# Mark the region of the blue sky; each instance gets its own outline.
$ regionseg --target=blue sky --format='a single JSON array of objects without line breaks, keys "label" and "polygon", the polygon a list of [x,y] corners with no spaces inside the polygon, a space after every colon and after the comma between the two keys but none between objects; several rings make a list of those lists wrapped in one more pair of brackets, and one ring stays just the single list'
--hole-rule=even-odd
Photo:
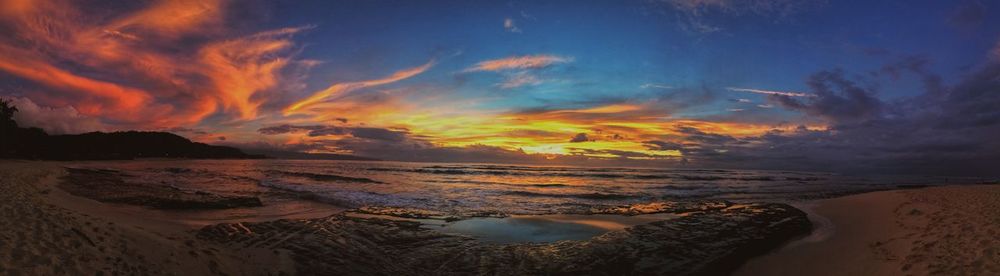
[{"label": "blue sky", "polygon": [[[392,159],[430,161],[543,162],[756,167],[745,160],[771,160],[760,167],[828,166],[832,164],[908,164],[899,171],[927,165],[929,144],[965,150],[933,155],[969,161],[970,150],[998,152],[1000,145],[983,141],[997,132],[990,109],[996,84],[990,77],[999,58],[1000,7],[989,1],[661,0],[594,1],[153,1],[138,3],[43,0],[4,2],[0,29],[13,34],[0,40],[0,94],[24,106],[20,122],[56,133],[137,129],[173,131],[199,141],[297,151],[345,153]],[[832,147],[882,153],[857,161]],[[921,132],[928,138],[901,142],[885,138]],[[969,125],[967,130],[944,132],[941,125]]]},{"label": "blue sky", "polygon": [[[644,83],[676,87],[746,87],[773,90],[807,91],[806,78],[814,72],[836,67],[859,75],[878,70],[894,58],[914,55],[925,56],[930,62],[930,69],[948,81],[956,81],[965,71],[983,60],[983,54],[994,47],[1000,28],[998,17],[984,16],[977,22],[955,23],[962,9],[976,2],[944,1],[812,1],[793,11],[724,11],[724,7],[706,4],[693,11],[678,10],[667,1],[573,1],[569,2],[519,1],[358,1],[326,2],[295,1],[270,3],[269,24],[275,27],[315,26],[299,36],[302,44],[301,56],[325,62],[314,70],[309,85],[318,89],[332,82],[365,79],[437,59],[441,64],[406,83],[426,81],[452,87],[457,72],[479,61],[521,55],[548,54],[574,58],[572,63],[543,73],[554,82],[507,91],[490,86],[503,76],[469,76],[455,93],[467,97],[501,94],[505,97],[487,106],[513,106],[570,105],[587,98],[641,97],[648,92],[640,88]],[[916,95],[924,91],[909,76],[880,83],[879,97],[890,99]],[[695,31],[690,26],[696,21],[719,29],[712,32]],[[511,19],[519,32],[503,28],[506,19]],[[761,96],[736,94],[731,97],[756,98]]]}]

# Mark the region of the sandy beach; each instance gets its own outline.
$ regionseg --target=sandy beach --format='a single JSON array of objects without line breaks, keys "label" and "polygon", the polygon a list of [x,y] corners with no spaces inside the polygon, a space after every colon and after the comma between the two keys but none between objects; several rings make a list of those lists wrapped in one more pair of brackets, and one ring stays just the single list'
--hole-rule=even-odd
[{"label": "sandy beach", "polygon": [[53,163],[2,161],[0,169],[0,234],[0,275],[189,275],[294,274],[294,268],[287,256],[278,251],[248,250],[239,252],[198,241],[195,236],[196,225],[187,225],[160,218],[135,214],[132,210],[71,195],[55,187],[64,169]]},{"label": "sandy beach", "polygon": [[[785,205],[757,204],[712,204],[668,221],[634,219],[644,224],[608,232],[590,239],[544,243],[496,244],[430,230],[413,221],[344,216],[343,209],[294,206],[307,212],[284,213],[272,206],[201,211],[150,209],[195,201],[232,202],[226,197],[206,193],[184,194],[174,191],[159,200],[146,200],[148,190],[134,189],[96,196],[100,201],[71,194],[60,183],[70,171],[58,163],[4,161],[0,163],[0,249],[0,275],[222,275],[369,274],[406,274],[410,273],[503,275],[560,274],[593,271],[650,274],[726,274],[750,257],[772,250],[771,254],[750,260],[736,272],[741,275],[908,275],[945,274],[970,275],[1000,272],[997,233],[1000,222],[1000,186],[954,186],[878,192],[810,202],[795,206],[808,212],[816,230],[804,239],[787,242],[792,237],[809,232],[804,214]],[[144,203],[146,207],[113,203],[128,195],[127,204]]]},{"label": "sandy beach", "polygon": [[811,219],[818,228],[813,235],[801,240],[792,242],[785,247],[768,255],[750,260],[735,275],[1000,275],[1000,185],[974,185],[969,186],[947,186],[875,192],[817,201],[800,207],[810,213]]}]

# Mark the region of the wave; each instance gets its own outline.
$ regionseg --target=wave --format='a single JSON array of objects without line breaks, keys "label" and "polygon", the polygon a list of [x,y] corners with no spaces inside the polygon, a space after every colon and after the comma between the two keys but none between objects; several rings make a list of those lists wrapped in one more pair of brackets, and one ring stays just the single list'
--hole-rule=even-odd
[{"label": "wave", "polygon": [[270,188],[275,192],[299,199],[323,203],[346,208],[355,208],[359,205],[346,200],[323,196],[313,191],[293,188],[293,186],[274,183],[274,182],[262,180],[257,182],[260,186]]},{"label": "wave", "polygon": [[312,180],[319,181],[351,182],[366,183],[380,184],[384,184],[384,182],[379,181],[367,178],[351,177],[338,175],[328,174],[322,174],[302,172],[294,172],[275,170],[264,171],[267,174],[274,174],[286,176],[307,178]]},{"label": "wave", "polygon": [[[527,184],[527,186],[540,187],[566,187],[569,185],[563,184],[553,183],[551,184]],[[512,185],[516,185],[518,184],[514,184]]]},{"label": "wave", "polygon": [[659,186],[651,187],[655,189],[668,190],[684,190],[688,191],[693,190],[699,190],[709,188],[708,186],[703,186],[697,185],[691,186],[669,185],[665,185],[663,186]]},{"label": "wave", "polygon": [[633,174],[615,173],[585,173],[589,171],[580,171],[576,172],[566,171],[544,171],[522,170],[509,170],[511,171],[497,170],[465,169],[438,167],[427,167],[414,169],[400,168],[369,168],[366,170],[376,171],[412,173],[431,174],[460,175],[490,175],[513,176],[531,176],[554,177],[601,178],[623,178],[646,179],[663,179],[674,178],[669,175]]},{"label": "wave", "polygon": [[506,195],[510,195],[528,197],[540,197],[563,198],[573,198],[597,200],[620,200],[633,198],[635,196],[621,194],[603,193],[599,193],[567,194],[558,194],[540,193],[524,191],[511,191],[509,192],[505,192]]},{"label": "wave", "polygon": [[469,184],[490,185],[513,186],[523,187],[527,186],[545,188],[550,188],[567,187],[571,185],[557,183],[538,183],[532,184],[530,183],[520,184],[487,181],[458,180],[429,180],[429,182],[441,183],[450,184]]}]

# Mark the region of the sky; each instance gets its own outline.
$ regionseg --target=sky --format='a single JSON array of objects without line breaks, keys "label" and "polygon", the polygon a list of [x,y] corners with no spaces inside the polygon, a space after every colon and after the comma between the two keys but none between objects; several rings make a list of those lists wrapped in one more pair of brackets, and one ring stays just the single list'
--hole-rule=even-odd
[{"label": "sky", "polygon": [[0,0],[0,95],[18,105],[17,123],[56,134],[129,130],[169,131],[197,141],[249,149],[349,154],[389,160],[577,165],[810,170],[889,174],[996,175],[1000,157],[1000,5],[991,1],[658,0],[590,1],[285,1],[167,0],[117,1]]}]

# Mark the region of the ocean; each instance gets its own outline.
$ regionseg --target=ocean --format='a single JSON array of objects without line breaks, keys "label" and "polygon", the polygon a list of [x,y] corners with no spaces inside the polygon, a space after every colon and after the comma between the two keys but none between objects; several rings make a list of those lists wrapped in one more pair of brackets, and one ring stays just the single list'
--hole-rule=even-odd
[{"label": "ocean", "polygon": [[140,160],[130,161],[77,162],[66,166],[78,168],[119,170],[127,181],[169,186],[177,189],[225,194],[260,197],[264,204],[293,201],[312,201],[344,208],[389,208],[465,216],[561,214],[581,214],[598,207],[618,206],[667,201],[725,200],[735,202],[785,202],[829,197],[878,190],[961,181],[956,179],[920,176],[848,176],[824,172],[659,168],[610,168],[462,163],[423,163],[314,160]]}]

